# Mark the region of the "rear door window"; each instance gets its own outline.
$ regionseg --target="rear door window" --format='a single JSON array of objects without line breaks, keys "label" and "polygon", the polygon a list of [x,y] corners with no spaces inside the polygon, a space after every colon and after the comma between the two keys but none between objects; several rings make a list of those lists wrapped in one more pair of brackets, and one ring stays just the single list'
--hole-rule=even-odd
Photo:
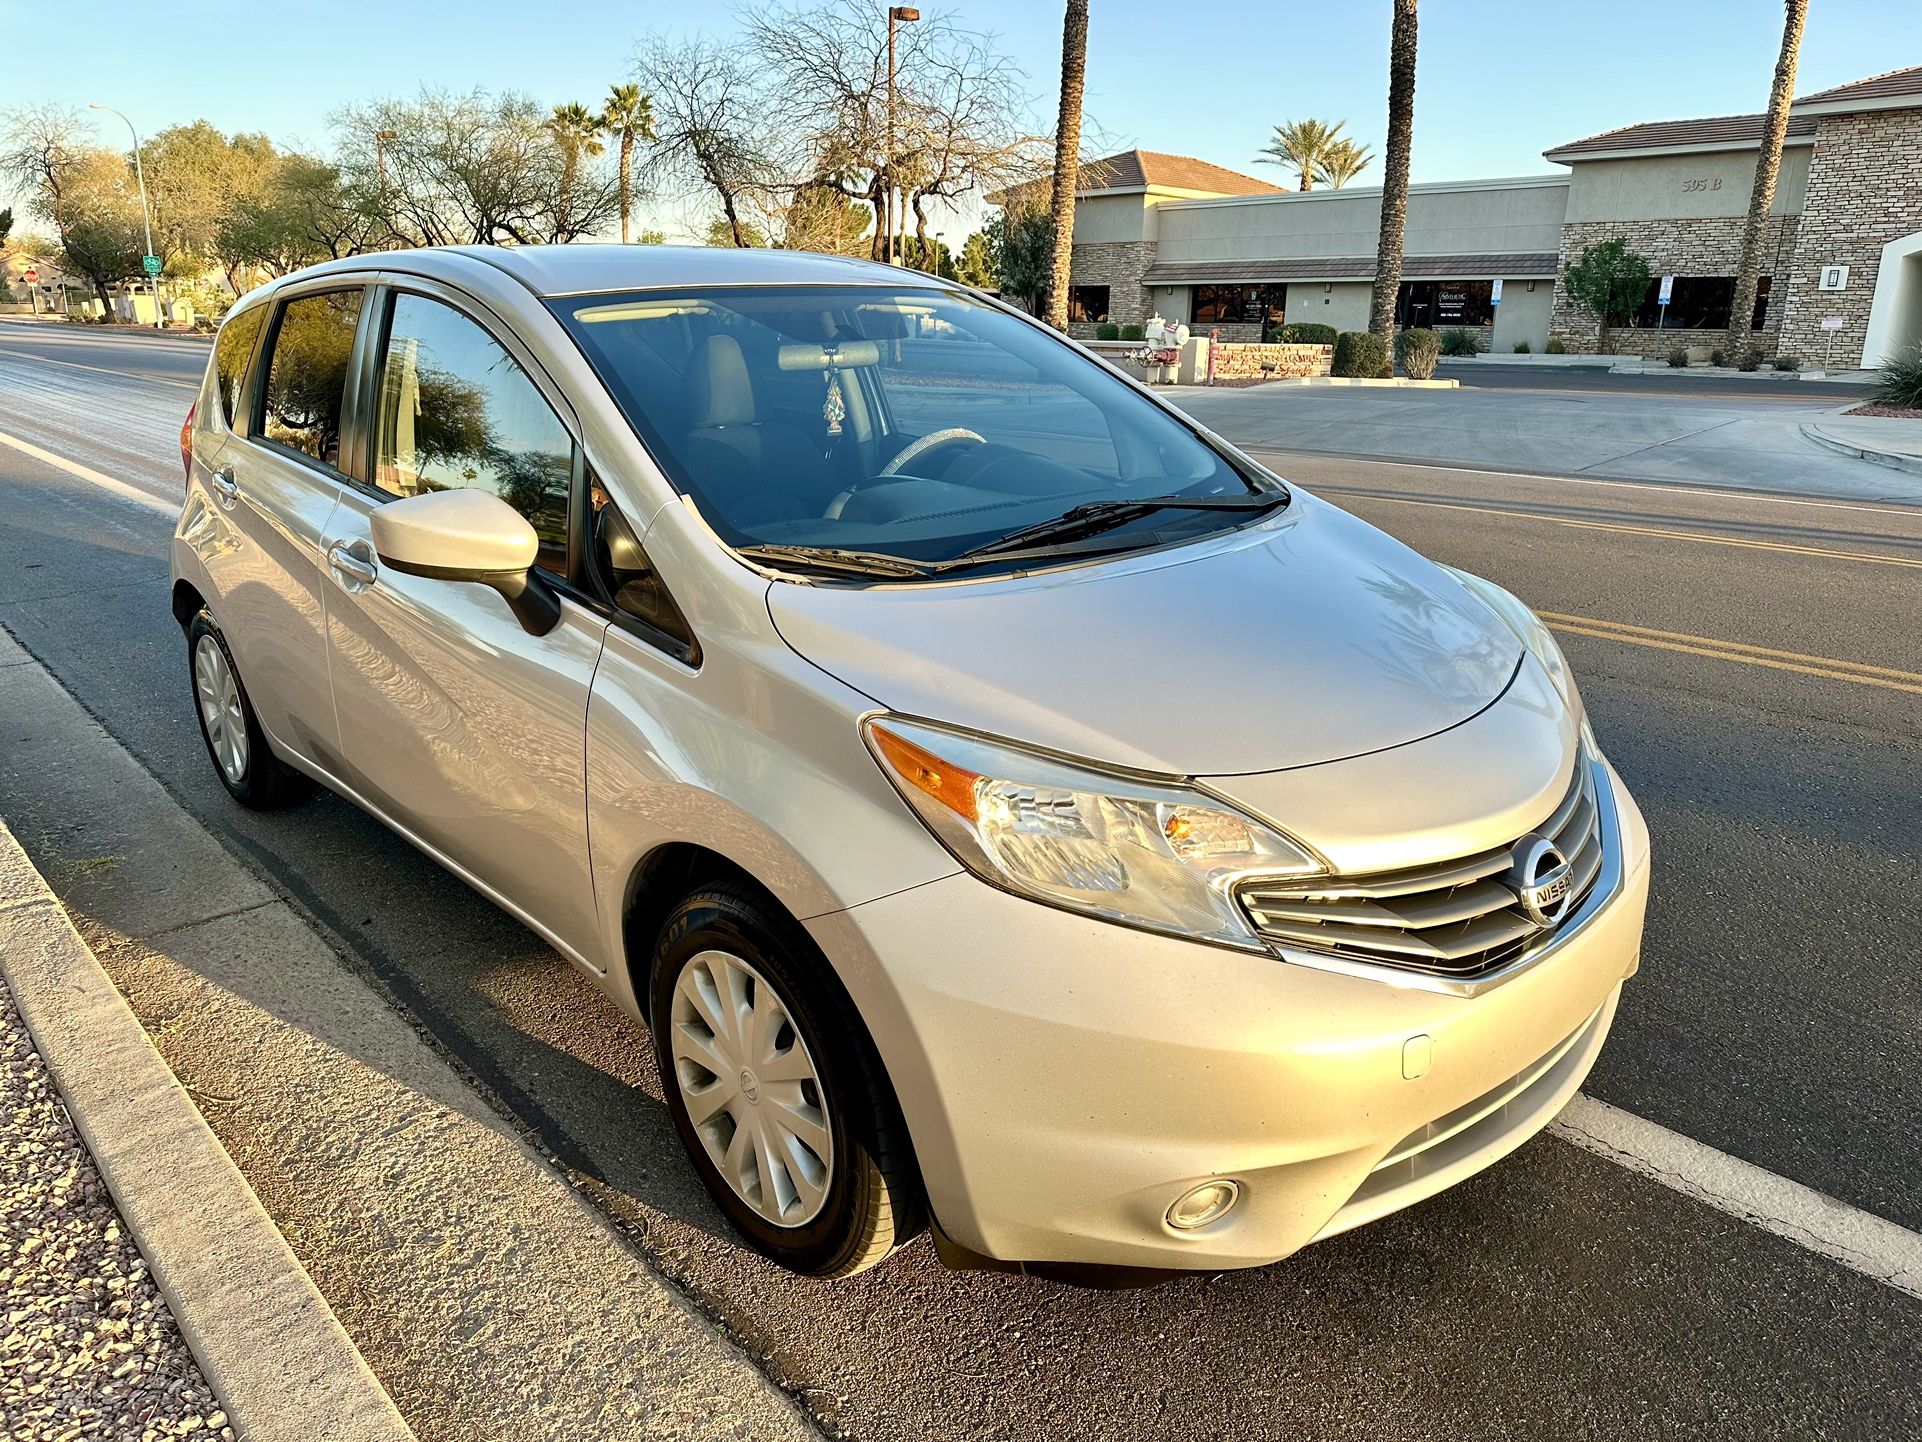
[{"label": "rear door window", "polygon": [[354,289],[298,297],[286,303],[277,326],[268,365],[261,433],[265,440],[339,470],[341,464],[342,427],[347,381],[363,293]]},{"label": "rear door window", "polygon": [[239,402],[247,371],[247,367],[269,307],[257,305],[232,317],[222,325],[215,346],[215,371],[223,418],[231,429],[239,412]]},{"label": "rear door window", "polygon": [[395,297],[381,376],[375,482],[383,490],[401,497],[437,490],[472,488],[490,490],[530,521],[541,543],[537,564],[558,575],[567,574],[568,504],[573,452],[572,437],[526,372],[479,324],[444,303],[403,292]]}]

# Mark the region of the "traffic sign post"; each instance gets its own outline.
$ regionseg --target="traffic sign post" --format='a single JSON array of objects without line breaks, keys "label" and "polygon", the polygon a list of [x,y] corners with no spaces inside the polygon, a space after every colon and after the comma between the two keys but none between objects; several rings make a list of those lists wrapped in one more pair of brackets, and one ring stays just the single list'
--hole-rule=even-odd
[{"label": "traffic sign post", "polygon": [[40,314],[38,291],[36,287],[38,279],[37,269],[29,268],[23,272],[23,281],[28,288],[34,316],[38,318]]},{"label": "traffic sign post", "polygon": [[162,265],[160,258],[153,254],[146,254],[142,260],[143,272],[150,277],[156,277],[161,273]]},{"label": "traffic sign post", "polygon": [[1825,369],[1832,367],[1832,352],[1834,335],[1845,327],[1844,317],[1836,316],[1822,318],[1820,328],[1825,334]]},{"label": "traffic sign post", "polygon": [[1658,306],[1658,335],[1665,326],[1666,310],[1671,301],[1674,279],[1673,274],[1664,274],[1660,280],[1657,300]]}]

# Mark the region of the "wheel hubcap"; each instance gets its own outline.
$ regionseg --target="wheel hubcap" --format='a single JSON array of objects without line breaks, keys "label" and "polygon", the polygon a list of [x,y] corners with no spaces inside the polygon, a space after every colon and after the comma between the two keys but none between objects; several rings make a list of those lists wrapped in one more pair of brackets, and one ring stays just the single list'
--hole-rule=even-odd
[{"label": "wheel hubcap", "polygon": [[212,752],[226,779],[238,786],[246,775],[249,747],[246,722],[237,681],[222,648],[211,635],[202,634],[197,641],[194,654],[195,691],[201,719]]},{"label": "wheel hubcap", "polygon": [[832,1131],[817,1070],[783,999],[772,985],[742,958],[711,949],[686,961],[674,987],[670,1033],[672,1069],[682,1102],[705,1151],[731,1189],[761,1217],[778,1226],[799,1227],[814,1219],[825,1205],[833,1159]]}]

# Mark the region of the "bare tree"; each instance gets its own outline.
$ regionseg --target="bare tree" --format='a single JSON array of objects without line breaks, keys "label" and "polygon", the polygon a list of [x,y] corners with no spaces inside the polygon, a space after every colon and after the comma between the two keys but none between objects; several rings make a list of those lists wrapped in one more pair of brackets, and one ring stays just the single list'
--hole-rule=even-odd
[{"label": "bare tree", "polygon": [[1753,314],[1763,258],[1764,236],[1773,205],[1802,40],[1807,18],[1808,0],[1785,0],[1785,19],[1781,43],[1772,83],[1741,248],[1729,328],[1729,350],[1736,354],[1749,345],[1753,328]]},{"label": "bare tree", "polygon": [[28,212],[60,232],[64,222],[64,202],[67,179],[80,155],[90,148],[84,123],[75,109],[55,104],[12,108],[0,113],[0,174],[9,177],[28,198]]},{"label": "bare tree", "polygon": [[1390,54],[1387,133],[1377,262],[1369,329],[1389,343],[1391,356],[1397,304],[1402,274],[1417,59],[1417,0],[1393,0]]},{"label": "bare tree", "polygon": [[1055,143],[1055,156],[1051,203],[1054,237],[1048,320],[1057,330],[1067,330],[1076,193],[1078,187],[1081,116],[1084,95],[1089,13],[1088,0],[1067,0],[1063,32],[1060,92]]},{"label": "bare tree", "polygon": [[685,191],[710,191],[718,201],[735,246],[746,247],[753,224],[746,213],[765,210],[785,183],[769,122],[768,103],[758,86],[756,71],[739,51],[726,49],[704,38],[673,42],[657,39],[644,43],[634,63],[637,80],[651,94],[658,136],[649,167],[669,184]]}]

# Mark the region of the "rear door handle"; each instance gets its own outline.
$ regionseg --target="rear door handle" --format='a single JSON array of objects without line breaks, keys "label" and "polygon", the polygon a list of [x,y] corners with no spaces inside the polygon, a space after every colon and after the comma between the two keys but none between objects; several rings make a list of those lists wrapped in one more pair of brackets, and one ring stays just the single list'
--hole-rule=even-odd
[{"label": "rear door handle", "polygon": [[377,580],[378,570],[366,541],[336,542],[327,549],[326,556],[330,568],[352,588],[371,586]]},{"label": "rear door handle", "polygon": [[231,466],[223,466],[210,473],[209,482],[224,507],[231,508],[239,496],[239,486]]}]

